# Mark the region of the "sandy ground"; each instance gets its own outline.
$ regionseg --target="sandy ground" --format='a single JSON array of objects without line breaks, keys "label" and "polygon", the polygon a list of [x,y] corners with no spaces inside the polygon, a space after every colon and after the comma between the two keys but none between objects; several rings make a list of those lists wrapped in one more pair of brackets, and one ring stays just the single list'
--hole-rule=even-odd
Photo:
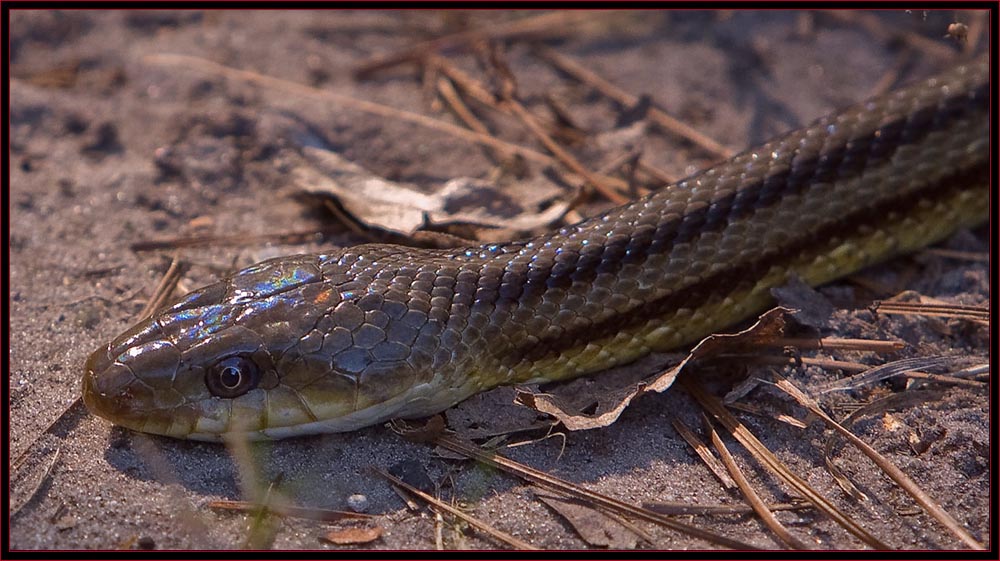
[{"label": "sandy ground", "polygon": [[[588,548],[573,528],[521,483],[495,470],[436,457],[430,447],[405,441],[384,427],[259,445],[238,461],[222,446],[127,433],[76,408],[45,432],[78,395],[82,365],[88,354],[127,327],[165,270],[170,252],[131,252],[130,243],[206,232],[216,235],[271,233],[325,227],[330,218],[290,198],[289,166],[304,134],[378,174],[432,186],[459,175],[486,177],[493,166],[480,149],[437,132],[238,82],[192,69],[144,64],[144,55],[184,53],[454,122],[448,111],[435,111],[412,67],[400,67],[359,83],[350,70],[372,55],[393,51],[467,20],[474,26],[526,14],[476,12],[471,14],[277,11],[152,12],[16,11],[11,14],[11,111],[9,437],[12,469],[10,547],[16,549],[156,547],[161,549],[262,547],[305,549],[338,548],[320,541],[329,524],[297,519],[276,520],[252,533],[253,517],[208,509],[210,500],[250,498],[281,475],[276,491],[302,505],[346,510],[349,495],[364,494],[383,536],[365,547],[402,549],[503,547],[485,534],[407,507],[386,482],[369,471],[415,461],[437,486],[440,496],[503,531],[544,549]],[[961,58],[943,33],[955,12],[880,14],[881,29],[919,34],[940,48],[915,50],[857,24],[781,11],[646,13],[609,21],[602,33],[580,33],[549,42],[631,93],[649,93],[665,108],[729,147],[740,150],[866,96],[885,74],[901,67],[901,80],[927,75]],[[697,407],[682,391],[639,399],[614,426],[501,450],[519,461],[628,502],[683,501],[698,504],[739,504],[742,499],[722,488],[671,427],[673,417],[701,428]],[[869,416],[854,429],[911,475],[978,540],[990,544],[988,399],[985,387],[938,386],[939,396],[886,415]],[[893,548],[956,549],[962,545],[854,451],[841,449],[835,460],[872,499],[859,504],[847,498],[824,469],[820,449],[829,437],[817,423],[800,430],[765,416],[743,415],[746,423],[791,467]],[[906,340],[912,348],[889,356],[842,353],[828,356],[877,364],[892,358],[946,354],[987,355],[987,329],[967,323],[842,312],[837,336]],[[922,254],[879,267],[863,276],[897,289],[907,288],[951,302],[985,306],[990,299],[986,264]],[[557,73],[517,42],[506,51],[524,100],[544,115],[543,93],[555,93],[593,138],[612,137],[617,111],[612,104]],[[208,282],[220,272],[268,257],[360,241],[348,233],[301,246],[216,246],[182,252],[195,265],[184,281],[189,289]],[[506,418],[534,422],[535,414],[511,404],[511,389],[500,389],[470,400],[448,414],[454,427]],[[822,516],[801,511],[778,515],[810,548],[853,549],[864,545]],[[712,157],[688,144],[650,133],[644,158],[679,177],[705,165]],[[683,516],[688,522],[764,548],[782,547],[753,516]],[[767,501],[788,501],[788,491],[733,443],[736,457]],[[648,537],[637,548],[704,549],[709,543],[641,522]],[[843,282],[820,292],[838,306],[862,306],[877,295]],[[961,233],[943,246],[985,252],[986,229]],[[756,390],[749,400],[805,418],[803,412],[768,390]],[[808,387],[838,374],[808,368],[784,372]],[[529,145],[529,136],[502,116],[490,118],[508,139]],[[578,149],[598,166],[615,156],[591,144]],[[455,49],[447,55],[472,73],[477,69],[470,54]],[[910,436],[924,437],[930,446],[915,452]],[[651,372],[656,359],[635,366]]]}]

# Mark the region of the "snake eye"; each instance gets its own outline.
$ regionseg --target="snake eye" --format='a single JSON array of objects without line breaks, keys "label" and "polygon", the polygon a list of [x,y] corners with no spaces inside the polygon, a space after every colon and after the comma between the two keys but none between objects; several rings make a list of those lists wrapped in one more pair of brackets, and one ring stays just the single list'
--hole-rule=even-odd
[{"label": "snake eye", "polygon": [[217,362],[209,368],[206,374],[206,384],[210,392],[216,396],[226,398],[234,398],[240,396],[257,387],[261,377],[261,371],[258,365],[249,358],[241,356],[231,356]]}]

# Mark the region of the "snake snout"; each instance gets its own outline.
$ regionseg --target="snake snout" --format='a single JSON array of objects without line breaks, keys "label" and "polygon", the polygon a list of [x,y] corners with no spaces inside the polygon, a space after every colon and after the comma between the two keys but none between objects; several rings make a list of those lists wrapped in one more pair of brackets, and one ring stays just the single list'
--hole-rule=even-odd
[{"label": "snake snout", "polygon": [[103,349],[92,353],[86,362],[82,385],[82,397],[87,408],[94,414],[107,419],[113,419],[111,412],[117,408],[113,400],[109,398],[107,388],[102,387],[100,374],[107,369],[110,364]]},{"label": "snake snout", "polygon": [[92,354],[86,361],[82,383],[82,395],[84,403],[93,414],[127,427],[141,427],[148,415],[144,410],[148,400],[136,393],[136,378],[128,368],[108,358],[107,348],[101,348]]}]

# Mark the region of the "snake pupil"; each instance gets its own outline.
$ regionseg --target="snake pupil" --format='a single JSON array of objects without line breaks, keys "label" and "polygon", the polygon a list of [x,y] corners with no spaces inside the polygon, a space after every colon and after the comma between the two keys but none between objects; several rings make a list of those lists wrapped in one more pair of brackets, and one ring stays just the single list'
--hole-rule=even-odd
[{"label": "snake pupil", "polygon": [[209,368],[206,374],[206,384],[210,392],[216,396],[226,398],[234,398],[246,393],[258,385],[260,378],[260,368],[253,360],[242,356],[230,356],[219,361]]},{"label": "snake pupil", "polygon": [[219,378],[222,385],[233,390],[238,386],[242,376],[241,372],[237,368],[230,366],[226,366],[221,372]]}]

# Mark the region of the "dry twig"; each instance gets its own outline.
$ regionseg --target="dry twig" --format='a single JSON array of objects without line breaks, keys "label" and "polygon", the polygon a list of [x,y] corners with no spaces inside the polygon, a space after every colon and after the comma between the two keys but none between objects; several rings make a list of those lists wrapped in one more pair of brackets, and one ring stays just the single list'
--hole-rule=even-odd
[{"label": "dry twig", "polygon": [[228,67],[202,58],[175,54],[156,54],[143,58],[147,63],[166,66],[177,66],[220,75],[230,79],[243,81],[298,95],[332,103],[337,106],[404,121],[449,134],[467,141],[517,153],[530,160],[546,165],[551,165],[555,160],[546,154],[469,130],[428,116],[396,109],[391,107],[329,91],[310,87],[294,82],[260,74],[255,72]]},{"label": "dry twig", "polygon": [[435,52],[465,44],[488,40],[507,39],[542,34],[548,37],[577,32],[573,25],[594,16],[594,12],[576,11],[556,11],[504,23],[499,25],[490,25],[444,36],[412,45],[398,51],[373,57],[355,68],[354,74],[356,78],[362,79],[376,72],[401,64],[418,61]]},{"label": "dry twig", "polygon": [[410,485],[390,474],[373,466],[371,470],[394,484],[419,497],[436,509],[443,510],[457,517],[508,545],[518,550],[538,550],[534,546],[497,529],[457,509]]},{"label": "dry twig", "polygon": [[723,462],[742,493],[755,512],[769,529],[782,541],[792,548],[801,550],[809,549],[806,545],[788,531],[774,515],[753,488],[745,477],[716,431],[711,426],[711,422],[705,417],[705,424],[709,427],[711,440]]},{"label": "dry twig", "polygon": [[[571,76],[593,87],[607,97],[613,99],[625,107],[631,107],[639,103],[639,98],[619,88],[572,59],[550,48],[539,45],[536,50],[540,56]],[[719,158],[727,158],[732,156],[735,152],[703,134],[688,125],[657,108],[653,107],[648,112],[649,118],[664,129],[684,138],[697,145]]]},{"label": "dry twig", "polygon": [[[279,516],[329,522],[334,522],[347,519],[360,519],[365,520],[373,518],[367,514],[327,509],[302,507],[277,503],[265,505],[268,511]],[[261,508],[261,504],[245,501],[218,500],[207,503],[208,508],[230,511],[243,512],[256,512]]]},{"label": "dry twig", "polygon": [[707,531],[703,529],[681,523],[655,512],[609,497],[555,477],[492,452],[488,452],[446,436],[441,436],[434,441],[437,445],[495,467],[538,485],[564,493],[570,496],[591,502],[601,508],[624,515],[637,517],[713,543],[734,549],[748,550],[757,548],[749,544]]},{"label": "dry twig", "polygon": [[737,488],[736,484],[726,472],[725,468],[711,452],[706,444],[685,424],[677,418],[672,420],[673,426],[684,440],[690,445],[716,478],[719,479],[724,488],[731,490]]},{"label": "dry twig", "polygon": [[862,440],[828,416],[817,403],[789,381],[778,376],[777,386],[827,424],[827,426],[846,438],[866,455],[903,489],[908,493],[930,514],[941,523],[954,535],[970,548],[984,551],[984,546],[977,541],[952,517],[943,509],[900,469]]},{"label": "dry twig", "polygon": [[766,468],[779,477],[820,510],[866,544],[877,549],[891,549],[889,545],[876,538],[837,508],[826,498],[813,489],[806,481],[790,470],[758,439],[726,409],[718,398],[709,394],[698,385],[682,378],[680,383],[696,400],[761,462]]}]

